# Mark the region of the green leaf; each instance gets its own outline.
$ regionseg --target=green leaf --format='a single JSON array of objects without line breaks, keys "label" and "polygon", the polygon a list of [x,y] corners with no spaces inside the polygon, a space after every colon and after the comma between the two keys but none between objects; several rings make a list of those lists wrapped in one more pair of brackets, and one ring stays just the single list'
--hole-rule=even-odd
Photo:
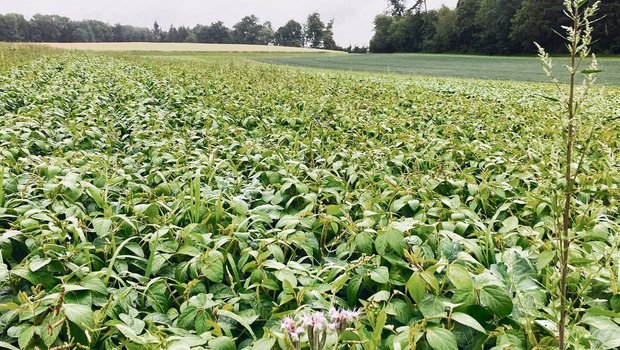
[{"label": "green leaf", "polygon": [[539,254],[539,255],[537,259],[537,268],[540,270],[544,269],[555,257],[556,255],[555,251],[544,251]]},{"label": "green leaf", "polygon": [[437,291],[439,290],[439,283],[433,272],[427,270],[420,273],[420,276],[427,284],[432,290]]},{"label": "green leaf", "polygon": [[60,314],[54,317],[50,313],[42,323],[39,327],[39,331],[37,332],[40,336],[44,343],[48,348],[55,342],[64,324],[62,315]]},{"label": "green leaf", "polygon": [[355,276],[352,276],[346,288],[347,294],[347,301],[349,305],[356,305],[358,301],[359,296],[358,294],[362,281],[362,276],[358,275],[353,275]]},{"label": "green leaf", "polygon": [[609,234],[609,228],[607,224],[605,223],[599,223],[593,227],[591,235],[588,236],[588,238],[593,239],[599,240],[604,242],[608,240]]},{"label": "green leaf", "polygon": [[554,102],[559,102],[560,100],[558,98],[550,96],[539,94],[537,95],[547,100]]},{"label": "green leaf", "polygon": [[93,228],[98,237],[106,237],[110,234],[112,225],[112,221],[111,219],[98,217],[99,218],[94,218],[91,222],[93,226]]},{"label": "green leaf", "polygon": [[456,338],[454,334],[450,331],[446,329],[440,328],[432,328],[426,331],[426,337],[427,341],[431,347],[435,350],[458,350]]},{"label": "green leaf", "polygon": [[276,342],[276,339],[272,338],[264,338],[254,342],[251,349],[254,350],[271,350],[274,346]]},{"label": "green leaf", "polygon": [[45,259],[35,258],[30,262],[29,267],[32,272],[35,272],[40,269],[44,267],[50,263],[53,260],[49,258]]},{"label": "green leaf", "polygon": [[525,350],[524,342],[519,335],[507,333],[503,333],[497,337],[497,348],[501,349],[505,349],[507,348],[511,350]]},{"label": "green leaf", "polygon": [[0,341],[0,348],[4,349],[13,350],[20,350],[20,349],[6,342],[2,341]]},{"label": "green leaf", "polygon": [[595,74],[603,72],[603,70],[597,69],[591,70],[593,69],[585,69],[587,70],[582,70],[581,73],[584,74]]},{"label": "green leaf", "polygon": [[194,319],[192,320],[193,322],[193,326],[197,333],[197,334],[201,334],[211,329],[211,318],[208,312],[204,310],[200,309],[198,309]]},{"label": "green leaf", "polygon": [[196,317],[198,313],[198,309],[194,306],[190,305],[183,309],[177,319],[177,326],[189,330],[194,330],[194,324]]},{"label": "green leaf", "polygon": [[486,334],[486,330],[484,328],[478,321],[469,315],[464,313],[458,312],[453,312],[451,316],[452,319],[457,322],[461,324],[469,327],[478,331]]},{"label": "green leaf", "polygon": [[447,276],[451,283],[458,289],[471,289],[473,286],[473,280],[467,268],[461,265],[453,264],[448,267]]},{"label": "green leaf", "polygon": [[167,313],[170,307],[170,296],[168,290],[167,283],[163,280],[159,280],[149,285],[147,292],[147,299],[149,303],[155,311],[163,314]]},{"label": "green leaf", "polygon": [[119,322],[119,323],[114,325],[125,337],[134,343],[138,344],[142,344],[144,343],[142,339],[136,335],[135,331],[130,327],[126,325]]},{"label": "green leaf", "polygon": [[442,317],[446,315],[445,309],[446,307],[444,303],[445,299],[431,294],[427,294],[424,298],[422,302],[418,306],[423,316],[427,318],[431,318]]},{"label": "green leaf", "polygon": [[180,339],[174,341],[170,344],[166,350],[186,350],[206,344],[207,340],[197,335],[184,334]]},{"label": "green leaf", "polygon": [[389,300],[391,296],[390,292],[386,290],[382,290],[377,292],[369,297],[368,296],[368,301],[376,302],[377,303],[384,302]]},{"label": "green leaf", "polygon": [[600,349],[607,350],[616,349],[620,348],[620,338],[618,334],[620,327],[614,327],[616,328],[598,329],[594,329],[592,332],[593,337],[594,337],[602,343]]},{"label": "green leaf", "polygon": [[214,282],[222,282],[224,277],[224,268],[223,257],[221,253],[217,251],[210,251],[207,257],[203,263],[202,270],[205,276],[210,280]]},{"label": "green leaf", "polygon": [[99,294],[105,295],[109,294],[106,286],[101,279],[98,278],[92,275],[89,275],[85,277],[80,281],[80,285],[89,290]]},{"label": "green leaf", "polygon": [[513,216],[506,218],[502,223],[503,227],[502,228],[502,232],[506,232],[504,233],[510,232],[518,228],[519,225],[519,221],[517,217]]},{"label": "green leaf", "polygon": [[406,289],[409,293],[416,303],[420,304],[422,301],[426,292],[426,284],[422,278],[419,272],[414,272],[406,285]]},{"label": "green leaf", "polygon": [[258,317],[258,315],[250,316],[250,317],[238,315],[229,311],[225,310],[218,310],[218,316],[223,316],[228,317],[236,321],[244,327],[251,335],[254,340],[256,340],[256,336],[253,331],[251,325]]},{"label": "green leaf", "polygon": [[292,215],[285,215],[276,223],[276,228],[293,228],[299,224],[301,220],[297,217]]},{"label": "green leaf", "polygon": [[512,300],[510,296],[507,291],[505,291],[503,287],[495,285],[484,286],[480,291],[480,301],[482,306],[483,306],[493,313],[498,317],[503,317],[507,316],[511,314],[513,309],[513,305]]},{"label": "green leaf", "polygon": [[362,233],[357,234],[355,238],[356,248],[361,252],[367,254],[372,254],[373,250],[372,239],[372,235],[371,237],[370,233],[364,232],[360,232]]},{"label": "green leaf", "polygon": [[35,331],[35,327],[31,325],[29,325],[24,328],[22,328],[19,334],[18,339],[18,344],[20,348],[25,349],[33,338]]},{"label": "green leaf", "polygon": [[64,304],[64,311],[65,315],[69,320],[82,328],[92,329],[94,326],[94,317],[93,312],[90,307],[86,305],[74,304]]},{"label": "green leaf", "polygon": [[613,310],[620,313],[620,294],[616,294],[610,298],[610,305],[612,309]]},{"label": "green leaf", "polygon": [[3,281],[7,281],[9,276],[9,270],[7,265],[3,262],[2,257],[2,253],[0,250],[0,280]]},{"label": "green leaf", "polygon": [[393,228],[390,228],[383,232],[379,234],[375,240],[375,245],[377,252],[381,255],[385,255],[389,249],[400,256],[402,256],[404,249],[406,249],[406,244],[403,233]]},{"label": "green leaf", "polygon": [[208,343],[209,347],[207,348],[214,350],[236,350],[236,346],[234,341],[231,338],[227,337],[219,337],[212,340]]},{"label": "green leaf", "polygon": [[95,202],[100,208],[105,208],[105,202],[102,196],[101,191],[100,189],[91,185],[86,188],[86,192]]},{"label": "green leaf", "polygon": [[383,284],[388,283],[389,279],[389,271],[387,267],[383,266],[379,266],[370,273],[370,278],[374,281],[380,284]]},{"label": "green leaf", "polygon": [[385,309],[386,308],[382,308],[376,318],[375,323],[373,326],[373,335],[374,339],[378,342],[381,341],[382,337],[383,327],[384,329],[387,319],[387,313]]},{"label": "green leaf", "polygon": [[343,288],[346,284],[350,277],[349,273],[344,273],[339,276],[332,282],[331,287],[332,293],[335,294]]},{"label": "green leaf", "polygon": [[388,314],[393,316],[399,322],[406,325],[410,320],[414,317],[413,308],[404,301],[400,299],[395,298],[389,301],[387,310]]},{"label": "green leaf", "polygon": [[150,204],[139,204],[134,206],[134,209],[137,213],[146,217],[148,223],[153,224],[157,223],[160,213],[158,205],[154,203]]}]

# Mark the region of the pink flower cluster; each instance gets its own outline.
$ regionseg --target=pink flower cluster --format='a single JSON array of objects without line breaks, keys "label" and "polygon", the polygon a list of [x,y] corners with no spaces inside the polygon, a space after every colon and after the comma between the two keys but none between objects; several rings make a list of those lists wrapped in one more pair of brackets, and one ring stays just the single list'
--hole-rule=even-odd
[{"label": "pink flower cluster", "polygon": [[301,334],[306,332],[308,336],[308,342],[312,350],[321,350],[325,343],[328,331],[336,331],[338,335],[343,332],[348,324],[357,321],[361,313],[357,310],[348,310],[332,308],[329,312],[329,320],[325,317],[325,313],[321,312],[315,312],[303,315],[300,320],[301,326],[298,327],[293,317],[288,316],[283,319],[281,323],[281,329],[285,331],[289,338],[295,349],[300,349]]}]

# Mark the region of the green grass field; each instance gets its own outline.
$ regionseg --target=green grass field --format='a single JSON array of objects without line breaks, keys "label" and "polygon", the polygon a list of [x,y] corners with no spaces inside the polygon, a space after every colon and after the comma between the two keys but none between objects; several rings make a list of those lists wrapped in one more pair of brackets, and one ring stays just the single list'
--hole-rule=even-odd
[{"label": "green grass field", "polygon": [[[350,54],[338,56],[314,56],[274,57],[258,58],[263,62],[324,69],[389,73],[445,77],[542,82],[549,81],[541,71],[540,63],[536,58],[530,57],[471,56],[467,55],[404,54]],[[620,58],[600,58],[599,62],[604,72],[600,74],[599,83],[606,85],[620,85]],[[561,73],[563,60],[559,59],[556,63],[557,71]]]}]

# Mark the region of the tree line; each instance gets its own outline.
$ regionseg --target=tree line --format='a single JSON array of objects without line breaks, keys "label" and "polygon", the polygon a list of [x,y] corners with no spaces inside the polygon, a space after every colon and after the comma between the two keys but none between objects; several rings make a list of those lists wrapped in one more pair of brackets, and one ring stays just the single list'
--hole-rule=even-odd
[{"label": "tree line", "polygon": [[[444,6],[436,10],[425,10],[424,1],[416,0],[410,3],[406,0],[388,0],[388,12],[376,16],[374,23],[374,34],[369,47],[371,52],[427,52],[450,53],[510,54],[535,53],[534,40],[552,52],[561,52],[564,48],[564,39],[553,30],[569,23],[563,13],[563,0],[459,0],[455,9]],[[620,54],[620,0],[607,0],[601,2],[600,9],[601,18],[594,24],[597,41],[593,43],[593,50],[603,54]]]},{"label": "tree line", "polygon": [[320,48],[325,49],[339,49],[334,41],[333,28],[333,20],[325,22],[321,19],[320,14],[315,12],[309,15],[303,24],[293,20],[274,30],[270,21],[262,22],[254,14],[244,17],[230,29],[221,21],[205,25],[198,24],[192,28],[184,26],[176,27],[172,24],[166,31],[156,21],[152,28],[147,28],[118,24],[113,25],[97,20],[85,20],[75,21],[63,16],[35,14],[29,21],[23,15],[12,13],[0,15],[0,41],[15,42],[138,42],[217,43],[275,45],[283,46]]}]

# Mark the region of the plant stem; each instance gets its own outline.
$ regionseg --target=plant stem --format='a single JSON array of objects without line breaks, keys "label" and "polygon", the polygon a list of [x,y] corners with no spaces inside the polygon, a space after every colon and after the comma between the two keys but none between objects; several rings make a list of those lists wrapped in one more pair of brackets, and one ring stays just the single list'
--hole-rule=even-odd
[{"label": "plant stem", "polygon": [[4,167],[1,167],[0,170],[0,206],[1,208],[4,204],[5,193],[4,192]]},{"label": "plant stem", "polygon": [[[561,275],[560,286],[560,313],[559,336],[559,350],[566,350],[566,329],[567,307],[566,309],[568,264],[570,242],[569,233],[571,203],[573,188],[573,179],[571,175],[571,168],[574,138],[574,122],[575,114],[574,101],[575,85],[577,45],[578,36],[575,34],[572,39],[571,46],[571,59],[570,88],[568,104],[568,124],[566,148],[566,165],[565,178],[566,184],[565,197],[565,201],[563,213],[563,224],[562,231],[560,235],[561,252],[560,271]],[[573,30],[577,34],[579,23],[579,6],[575,5],[573,9]]]}]

